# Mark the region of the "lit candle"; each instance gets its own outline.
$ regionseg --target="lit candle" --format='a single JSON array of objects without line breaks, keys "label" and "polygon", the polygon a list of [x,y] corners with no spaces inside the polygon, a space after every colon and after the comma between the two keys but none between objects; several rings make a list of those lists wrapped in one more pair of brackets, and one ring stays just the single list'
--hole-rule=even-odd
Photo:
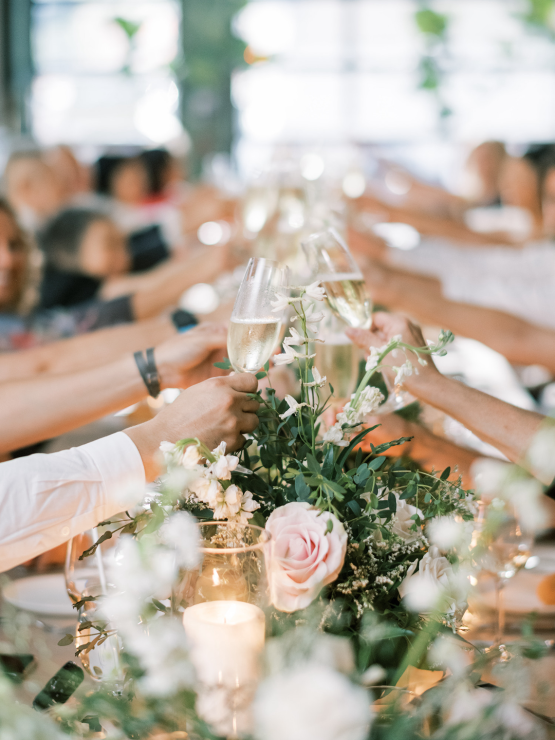
[{"label": "lit candle", "polygon": [[200,715],[217,729],[219,733],[235,736],[250,731],[250,705],[260,673],[260,658],[264,647],[265,631],[265,616],[263,611],[255,605],[238,601],[211,601],[197,604],[185,609],[183,616],[183,624],[191,645],[191,659],[196,670],[199,683],[197,708]]}]

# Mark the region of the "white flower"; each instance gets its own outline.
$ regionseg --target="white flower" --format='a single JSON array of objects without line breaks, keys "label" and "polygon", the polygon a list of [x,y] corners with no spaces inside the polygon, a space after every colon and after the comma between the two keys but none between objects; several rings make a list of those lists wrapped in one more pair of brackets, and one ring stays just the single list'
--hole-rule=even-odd
[{"label": "white flower", "polygon": [[198,465],[202,457],[196,445],[189,445],[186,449],[183,455],[182,464],[185,469],[193,469],[197,465]]},{"label": "white flower", "polygon": [[232,484],[226,489],[221,488],[212,507],[214,510],[214,520],[230,519],[234,517],[239,511],[241,507],[241,503],[242,493],[236,485]]},{"label": "white flower", "polygon": [[[374,413],[384,400],[384,396],[379,389],[373,386],[367,386],[362,391],[359,398],[357,409],[363,417],[370,414]],[[355,394],[351,397],[354,401]]]},{"label": "white flower", "polygon": [[290,303],[289,297],[279,293],[276,293],[276,299],[273,301],[271,301],[272,311],[277,313],[283,311],[287,308]]},{"label": "white flower", "polygon": [[368,735],[372,714],[369,695],[363,688],[356,686],[344,675],[320,663],[307,663],[279,673],[265,680],[261,685],[254,703],[255,733],[258,740],[364,740]]},{"label": "white flower", "polygon": [[399,592],[410,610],[418,613],[426,614],[438,609],[449,615],[460,615],[466,608],[466,589],[468,582],[462,574],[455,574],[451,563],[441,555],[439,550],[436,546],[432,546],[419,563],[415,560],[411,565],[405,578],[399,588]]},{"label": "white flower", "polygon": [[230,455],[221,455],[210,467],[208,472],[219,480],[230,480],[232,471],[234,471],[238,466],[239,460],[236,456]]},{"label": "white flower", "polygon": [[435,518],[428,522],[426,532],[428,538],[430,542],[444,552],[457,548],[464,547],[468,548],[472,539],[473,527],[472,522],[465,522],[462,520],[457,520],[452,516],[443,516]]},{"label": "white flower", "polygon": [[189,484],[189,490],[202,502],[208,504],[209,508],[214,508],[217,500],[223,489],[220,483],[216,480],[201,477]]},{"label": "white flower", "polygon": [[149,623],[148,631],[134,630],[123,638],[128,651],[136,656],[146,674],[138,680],[143,693],[156,697],[171,696],[182,690],[193,686],[195,679],[195,672],[189,658],[188,641],[182,626],[175,618],[162,617]]},{"label": "white flower", "polygon": [[326,296],[324,287],[320,287],[320,281],[316,281],[305,288],[305,294],[314,300],[319,301],[323,301]]},{"label": "white flower", "polygon": [[200,544],[198,527],[195,518],[187,512],[181,511],[169,517],[159,531],[160,541],[165,544],[171,546],[175,549],[176,555],[177,565],[184,568],[190,569],[195,567],[200,561],[199,544]]},{"label": "white flower", "polygon": [[[290,345],[284,345],[284,354],[275,355],[273,358],[274,364],[277,366],[281,365],[290,364],[297,359],[307,357],[302,353],[300,353],[292,349]],[[310,355],[309,358],[315,357],[315,355]]]},{"label": "white flower", "polygon": [[327,380],[326,376],[322,377],[316,367],[312,368],[313,382],[302,383],[306,387],[320,387],[324,386]]},{"label": "white flower", "polygon": [[413,371],[413,367],[411,362],[407,360],[401,367],[395,368],[397,372],[394,383],[396,385],[401,385],[406,378],[412,375]]},{"label": "white flower", "polygon": [[323,441],[333,444],[340,447],[347,447],[350,443],[344,439],[342,430],[340,425],[336,424],[323,434]]},{"label": "white flower", "polygon": [[253,500],[253,495],[249,490],[243,493],[241,501],[241,507],[237,515],[237,519],[242,523],[245,524],[253,517],[253,512],[260,508],[260,504]]},{"label": "white flower", "polygon": [[284,400],[286,401],[289,406],[288,410],[279,416],[281,419],[285,419],[297,412],[299,408],[308,405],[305,403],[299,403],[290,395],[286,395]]},{"label": "white flower", "polygon": [[377,366],[379,362],[380,350],[375,347],[370,347],[370,353],[367,359],[365,368],[366,372],[373,370]]},{"label": "white flower", "polygon": [[[320,312],[314,313],[315,305],[314,303],[310,303],[305,309],[305,313],[307,329],[314,332],[318,330],[317,324],[324,319],[324,313]],[[300,317],[296,316],[292,320],[300,319]]]},{"label": "white flower", "polygon": [[392,532],[398,536],[406,542],[412,542],[419,538],[422,534],[421,528],[418,522],[416,522],[417,527],[415,532],[411,528],[416,523],[412,516],[417,515],[422,522],[424,518],[423,512],[418,508],[401,499],[398,493],[394,492],[397,502],[397,509],[396,513],[392,519],[391,526]]},{"label": "white flower", "polygon": [[290,327],[290,336],[285,338],[283,344],[286,346],[300,346],[305,344],[308,340],[300,335],[294,327]]}]

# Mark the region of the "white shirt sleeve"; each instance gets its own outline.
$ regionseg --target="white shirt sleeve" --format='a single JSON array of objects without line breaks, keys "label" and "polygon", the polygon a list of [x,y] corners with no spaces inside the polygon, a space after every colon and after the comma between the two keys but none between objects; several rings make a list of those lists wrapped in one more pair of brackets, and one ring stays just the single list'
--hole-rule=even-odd
[{"label": "white shirt sleeve", "polygon": [[61,544],[130,506],[145,489],[145,475],[143,463],[137,448],[126,434],[119,432],[77,448],[48,455],[38,454],[0,464],[0,572],[7,570]]}]

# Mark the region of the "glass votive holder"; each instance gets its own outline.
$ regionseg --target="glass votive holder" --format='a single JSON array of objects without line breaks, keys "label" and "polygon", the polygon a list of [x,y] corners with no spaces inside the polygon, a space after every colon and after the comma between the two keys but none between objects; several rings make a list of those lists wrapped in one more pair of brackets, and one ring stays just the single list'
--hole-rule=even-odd
[{"label": "glass votive holder", "polygon": [[233,522],[211,522],[200,525],[202,561],[196,569],[184,571],[172,596],[173,611],[182,612],[184,628],[190,642],[190,655],[197,674],[197,710],[200,716],[211,725],[218,734],[233,738],[248,734],[252,728],[250,708],[260,675],[260,664],[265,638],[265,608],[270,600],[265,561],[265,555],[271,536],[261,527]]}]

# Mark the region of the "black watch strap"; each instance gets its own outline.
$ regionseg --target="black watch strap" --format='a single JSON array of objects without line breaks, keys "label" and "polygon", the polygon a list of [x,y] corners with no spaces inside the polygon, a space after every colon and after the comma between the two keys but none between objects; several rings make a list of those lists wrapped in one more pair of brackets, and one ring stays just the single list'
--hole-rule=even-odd
[{"label": "black watch strap", "polygon": [[141,350],[134,353],[134,358],[138,369],[144,382],[150,396],[157,398],[161,391],[160,380],[154,357],[154,349],[150,348],[146,350],[146,359]]}]

